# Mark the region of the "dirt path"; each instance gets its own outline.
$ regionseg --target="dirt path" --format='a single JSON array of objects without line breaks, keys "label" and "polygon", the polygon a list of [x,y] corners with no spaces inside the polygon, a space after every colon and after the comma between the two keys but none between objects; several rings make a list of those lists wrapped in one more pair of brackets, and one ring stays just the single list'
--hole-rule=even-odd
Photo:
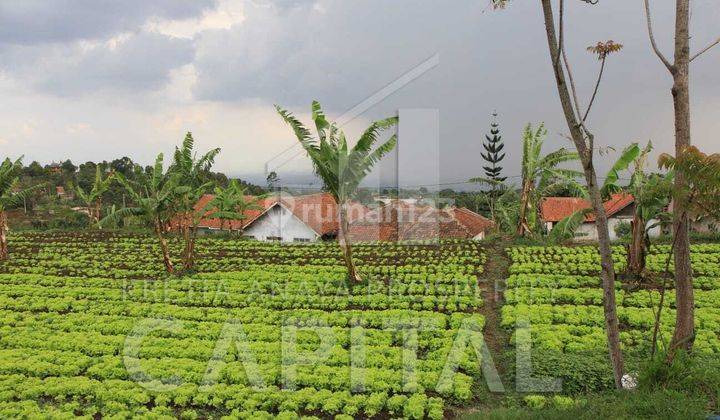
[{"label": "dirt path", "polygon": [[510,262],[505,250],[508,244],[504,241],[498,241],[486,248],[487,257],[484,272],[479,278],[479,284],[483,291],[483,305],[480,311],[485,319],[484,339],[492,355],[496,366],[501,376],[504,377],[507,372],[504,353],[509,337],[500,324],[501,320],[500,315],[503,296],[502,292],[505,281],[509,275],[508,270]]},{"label": "dirt path", "polygon": [[[507,391],[513,382],[509,377],[509,360],[505,354],[509,341],[509,335],[501,326],[501,311],[503,296],[502,290],[509,273],[510,261],[504,249],[510,244],[502,239],[492,243],[483,244],[487,258],[483,273],[478,276],[478,283],[483,295],[483,305],[478,311],[485,319],[485,326],[483,332],[483,338],[492,356],[492,360]],[[500,406],[505,394],[490,393],[482,384],[483,389],[477,391],[476,400],[472,405],[455,409],[450,417],[462,419],[475,419],[485,408]]]}]

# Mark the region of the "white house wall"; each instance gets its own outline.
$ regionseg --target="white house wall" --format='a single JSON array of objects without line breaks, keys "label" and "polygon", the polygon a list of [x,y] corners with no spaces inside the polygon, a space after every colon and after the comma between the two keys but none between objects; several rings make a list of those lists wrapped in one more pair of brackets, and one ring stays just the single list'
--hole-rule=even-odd
[{"label": "white house wall", "polygon": [[267,238],[281,238],[281,242],[295,242],[299,240],[310,241],[315,241],[318,237],[317,233],[294,215],[282,205],[275,205],[249,225],[245,230],[244,236],[249,236],[262,241],[271,240]]},{"label": "white house wall", "polygon": [[[582,241],[597,241],[598,237],[597,230],[594,222],[585,222],[577,229],[576,234],[577,240]],[[616,227],[623,222],[629,223],[633,220],[630,218],[617,218],[613,217],[608,219],[608,228],[611,241],[619,239],[615,231]],[[661,230],[659,226],[656,226],[649,231],[649,237],[654,238],[660,236]],[[648,226],[657,222],[657,220],[651,220],[648,224]]]}]

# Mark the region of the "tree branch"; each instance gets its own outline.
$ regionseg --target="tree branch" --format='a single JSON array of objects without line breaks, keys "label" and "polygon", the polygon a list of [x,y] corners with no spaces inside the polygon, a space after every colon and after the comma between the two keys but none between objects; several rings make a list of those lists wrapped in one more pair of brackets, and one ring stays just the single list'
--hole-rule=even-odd
[{"label": "tree branch", "polygon": [[[584,120],[580,119],[583,114],[581,110],[574,79],[569,63],[566,52],[564,49],[561,53],[564,65],[567,72],[568,79],[572,94],[572,102],[574,106],[574,113],[576,113],[576,118],[574,119],[577,123],[578,127],[582,129],[587,138],[592,138],[591,134],[584,124]],[[592,149],[591,141],[589,145],[585,145],[591,149]]]},{"label": "tree branch", "polygon": [[652,26],[652,20],[650,10],[649,0],[644,0],[644,3],[646,16],[648,32],[652,47],[655,53],[668,70],[673,73],[674,67],[661,52],[658,47],[654,37]]},{"label": "tree branch", "polygon": [[555,60],[555,65],[557,65],[559,61],[560,57],[560,53],[564,52],[564,0],[559,0],[559,31],[558,50],[559,52]]},{"label": "tree branch", "polygon": [[602,57],[601,65],[597,81],[591,98],[585,113],[582,119],[583,124],[585,122],[588,116],[595,99],[597,95],[603,74],[605,66],[606,61],[606,57]]},{"label": "tree branch", "polygon": [[720,38],[718,38],[712,43],[694,55],[690,58],[690,62],[697,58],[701,55],[720,43]]}]

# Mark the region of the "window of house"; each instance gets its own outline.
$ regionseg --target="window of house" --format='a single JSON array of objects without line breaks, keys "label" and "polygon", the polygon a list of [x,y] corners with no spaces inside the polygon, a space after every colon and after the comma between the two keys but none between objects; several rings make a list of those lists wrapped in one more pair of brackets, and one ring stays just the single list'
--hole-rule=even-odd
[{"label": "window of house", "polygon": [[308,238],[294,238],[293,241],[296,242],[310,242],[310,239]]},{"label": "window of house", "polygon": [[282,239],[282,237],[276,236],[268,236],[267,235],[266,240],[271,241],[281,241]]}]

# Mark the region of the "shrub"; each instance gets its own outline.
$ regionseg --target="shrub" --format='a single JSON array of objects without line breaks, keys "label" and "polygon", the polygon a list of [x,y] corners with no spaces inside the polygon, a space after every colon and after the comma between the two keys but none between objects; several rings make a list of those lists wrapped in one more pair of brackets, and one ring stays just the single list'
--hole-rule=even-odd
[{"label": "shrub", "polygon": [[541,409],[545,407],[547,402],[546,397],[538,395],[528,395],[523,400],[528,407],[535,409]]},{"label": "shrub", "polygon": [[629,237],[631,235],[632,229],[630,222],[625,221],[621,221],[615,226],[614,231],[618,238],[625,239]]}]

